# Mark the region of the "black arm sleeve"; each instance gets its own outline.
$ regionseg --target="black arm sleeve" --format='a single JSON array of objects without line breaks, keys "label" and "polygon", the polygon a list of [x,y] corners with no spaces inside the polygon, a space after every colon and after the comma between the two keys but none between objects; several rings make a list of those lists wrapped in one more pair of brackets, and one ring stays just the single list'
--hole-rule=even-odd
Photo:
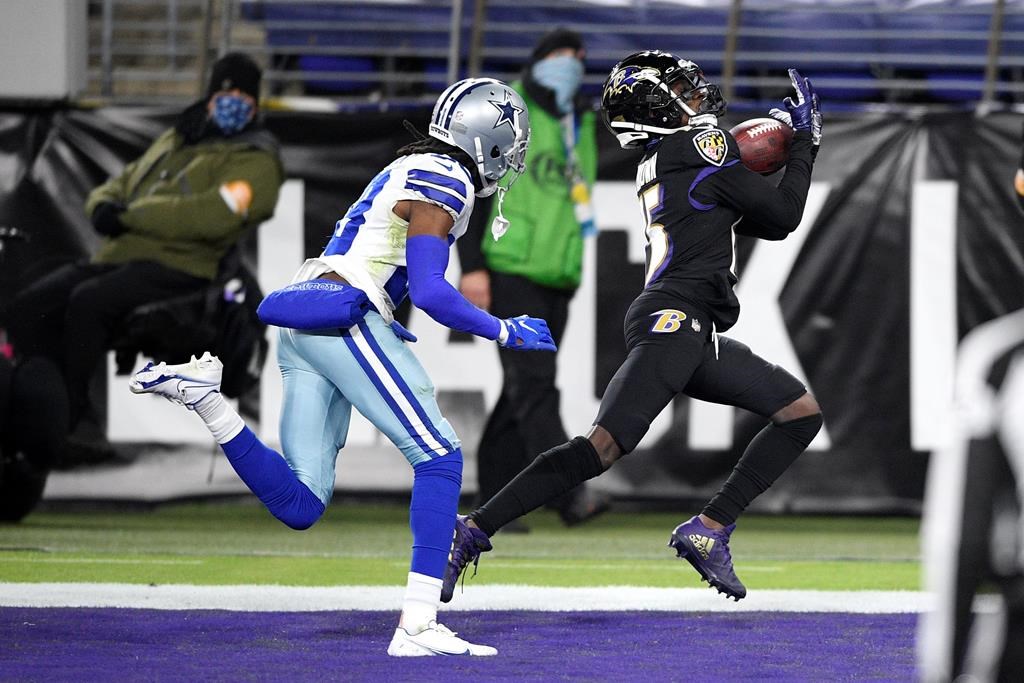
[{"label": "black arm sleeve", "polygon": [[456,242],[462,273],[467,273],[487,268],[486,260],[482,250],[482,242],[486,233],[486,225],[491,212],[493,197],[478,198],[474,204],[474,208],[469,220],[466,233]]},{"label": "black arm sleeve", "polygon": [[781,240],[794,230],[801,220],[810,182],[813,163],[813,148],[810,131],[799,131],[795,133],[786,170],[777,187],[772,187],[770,182],[738,163],[711,175],[695,191],[716,203],[733,207],[744,215],[735,229],[736,234],[748,235],[769,240]]}]

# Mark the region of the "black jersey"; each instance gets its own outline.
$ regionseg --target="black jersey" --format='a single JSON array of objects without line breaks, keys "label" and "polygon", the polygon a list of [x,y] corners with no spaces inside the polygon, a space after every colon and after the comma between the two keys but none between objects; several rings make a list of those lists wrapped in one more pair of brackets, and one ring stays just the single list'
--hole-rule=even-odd
[{"label": "black jersey", "polygon": [[734,138],[728,132],[712,126],[684,128],[651,144],[637,170],[637,189],[647,221],[647,263],[644,296],[680,298],[704,310],[713,319],[719,332],[729,329],[737,320],[740,306],[733,289],[737,280],[734,270],[734,234],[739,233],[770,239],[783,239],[800,223],[810,181],[812,162],[812,145],[809,131],[796,132],[786,172],[777,187],[742,165]]}]

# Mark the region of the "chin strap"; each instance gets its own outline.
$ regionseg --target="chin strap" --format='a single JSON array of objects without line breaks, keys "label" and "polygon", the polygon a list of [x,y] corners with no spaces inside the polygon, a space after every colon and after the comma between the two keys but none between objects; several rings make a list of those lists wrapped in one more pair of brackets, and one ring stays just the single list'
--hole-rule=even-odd
[{"label": "chin strap", "polygon": [[713,114],[702,114],[700,115],[690,117],[687,125],[691,127],[699,127],[706,126],[717,127],[717,117]]},{"label": "chin strap", "polygon": [[508,188],[499,185],[497,189],[497,214],[493,220],[491,226],[491,233],[495,241],[498,241],[508,230],[510,223],[503,215],[503,201]]}]

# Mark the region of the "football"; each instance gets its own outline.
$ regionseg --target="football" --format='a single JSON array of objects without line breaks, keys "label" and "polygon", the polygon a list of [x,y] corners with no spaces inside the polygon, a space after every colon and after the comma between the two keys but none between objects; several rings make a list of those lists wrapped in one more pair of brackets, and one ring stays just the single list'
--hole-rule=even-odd
[{"label": "football", "polygon": [[737,143],[742,162],[749,170],[765,175],[772,174],[787,164],[794,129],[784,123],[772,118],[765,117],[746,120],[733,127],[730,131]]}]

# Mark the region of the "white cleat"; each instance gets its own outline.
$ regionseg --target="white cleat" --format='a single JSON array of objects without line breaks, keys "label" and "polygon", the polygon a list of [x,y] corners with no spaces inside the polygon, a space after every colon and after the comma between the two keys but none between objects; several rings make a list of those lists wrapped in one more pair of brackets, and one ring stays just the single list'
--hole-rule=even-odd
[{"label": "white cleat", "polygon": [[401,627],[396,628],[393,638],[387,650],[388,655],[397,657],[414,656],[492,656],[497,654],[497,650],[492,647],[470,643],[435,621],[431,621],[426,628],[415,634],[411,634]]},{"label": "white cleat", "polygon": [[158,364],[149,363],[133,375],[129,383],[130,390],[137,394],[150,393],[162,396],[173,402],[181,404],[193,411],[197,403],[211,393],[219,392],[223,365],[217,357],[205,352],[201,358],[197,359],[193,355],[190,362],[176,365],[168,365],[162,362]]}]

